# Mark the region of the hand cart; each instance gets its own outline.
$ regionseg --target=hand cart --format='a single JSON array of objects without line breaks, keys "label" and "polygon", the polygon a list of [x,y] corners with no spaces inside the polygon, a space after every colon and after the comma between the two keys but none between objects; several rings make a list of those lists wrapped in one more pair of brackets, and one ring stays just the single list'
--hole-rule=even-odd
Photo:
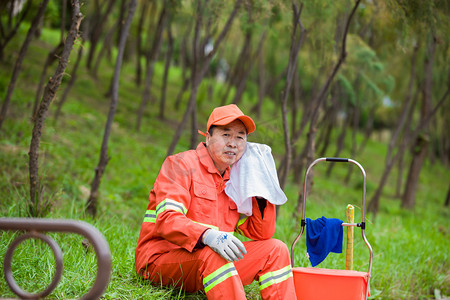
[{"label": "hand cart", "polygon": [[[291,263],[293,267],[293,274],[297,298],[302,300],[307,299],[329,299],[356,300],[367,299],[369,295],[369,288],[373,254],[372,248],[365,235],[365,206],[366,184],[366,174],[364,169],[359,163],[354,160],[346,158],[318,158],[309,166],[305,174],[303,196],[303,210],[300,233],[294,241],[291,248]],[[306,224],[305,217],[306,195],[307,178],[309,173],[313,166],[322,161],[333,162],[347,162],[352,163],[358,166],[363,176],[363,190],[362,223],[342,223],[342,226],[352,226],[361,228],[362,237],[369,250],[370,254],[369,266],[367,272],[362,272],[350,270],[344,270],[328,269],[308,267],[294,267],[294,248],[304,231]]]}]

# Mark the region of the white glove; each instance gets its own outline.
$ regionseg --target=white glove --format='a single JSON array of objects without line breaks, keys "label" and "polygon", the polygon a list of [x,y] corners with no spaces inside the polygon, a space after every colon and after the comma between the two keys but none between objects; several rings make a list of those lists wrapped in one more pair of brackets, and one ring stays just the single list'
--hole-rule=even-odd
[{"label": "white glove", "polygon": [[228,233],[212,229],[208,229],[203,235],[202,242],[224,258],[229,261],[237,261],[243,258],[243,254],[247,253],[245,247],[241,241],[232,235]]}]

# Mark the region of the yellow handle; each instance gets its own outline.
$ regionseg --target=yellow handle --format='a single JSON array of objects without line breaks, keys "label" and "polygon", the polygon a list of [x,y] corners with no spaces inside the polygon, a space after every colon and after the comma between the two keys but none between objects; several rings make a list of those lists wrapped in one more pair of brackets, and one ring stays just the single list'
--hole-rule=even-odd
[{"label": "yellow handle", "polygon": [[[348,270],[353,270],[353,248],[354,230],[353,226],[347,226],[347,239],[346,260],[346,264],[345,269]],[[348,203],[346,211],[347,223],[353,223],[354,221],[354,207]]]}]

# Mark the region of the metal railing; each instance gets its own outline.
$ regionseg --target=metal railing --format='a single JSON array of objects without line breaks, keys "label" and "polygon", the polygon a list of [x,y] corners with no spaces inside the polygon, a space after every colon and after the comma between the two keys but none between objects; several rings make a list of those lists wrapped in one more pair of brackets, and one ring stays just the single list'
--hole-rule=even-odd
[{"label": "metal railing", "polygon": [[[99,299],[108,286],[111,274],[111,254],[108,243],[104,237],[94,226],[82,221],[54,219],[20,218],[0,218],[0,230],[5,231],[23,231],[24,233],[16,238],[9,246],[5,254],[3,265],[4,274],[7,284],[14,293],[22,299],[39,299],[48,296],[57,286],[62,276],[63,268],[63,263],[62,252],[59,246],[54,239],[44,233],[49,232],[75,233],[83,236],[88,239],[95,252],[97,260],[97,275],[93,287],[80,299]],[[21,289],[16,282],[11,269],[11,265],[14,252],[18,245],[28,239],[39,239],[45,242],[51,249],[55,258],[56,269],[51,283],[46,287],[44,291],[34,294],[29,293]]]}]

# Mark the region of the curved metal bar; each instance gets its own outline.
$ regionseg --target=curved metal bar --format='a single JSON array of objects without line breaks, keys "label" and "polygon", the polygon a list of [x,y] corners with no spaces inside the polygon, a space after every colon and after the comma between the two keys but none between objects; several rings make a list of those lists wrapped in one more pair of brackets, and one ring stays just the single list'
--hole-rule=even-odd
[{"label": "curved metal bar", "polygon": [[93,247],[97,258],[97,276],[93,286],[81,299],[98,299],[103,293],[108,286],[111,274],[111,254],[108,243],[102,234],[93,226],[83,221],[54,219],[20,218],[0,218],[0,230],[21,230],[35,232],[52,232],[75,233],[79,234],[87,238]]},{"label": "curved metal bar", "polygon": [[292,268],[294,265],[294,249],[296,244],[301,237],[304,231],[305,223],[305,218],[306,200],[306,196],[307,178],[309,173],[313,166],[320,162],[320,161],[324,161],[327,159],[325,158],[318,158],[309,166],[305,174],[303,189],[303,197],[302,214],[301,225],[301,229],[299,234],[294,241],[291,247],[291,262]]},{"label": "curved metal bar", "polygon": [[[302,216],[300,233],[299,234],[294,241],[291,247],[291,262],[292,268],[294,265],[294,249],[296,244],[302,235],[304,231],[305,223],[306,193],[307,181],[309,173],[313,166],[320,162],[324,161],[333,162],[347,162],[352,163],[359,167],[363,177],[362,214],[362,223],[359,223],[355,226],[361,227],[362,237],[365,243],[369,250],[370,254],[369,264],[368,271],[368,278],[367,287],[369,285],[371,274],[373,256],[373,252],[372,248],[365,235],[365,220],[366,198],[366,173],[363,167],[356,161],[352,159],[344,158],[336,158],[333,157],[329,158],[319,158],[313,161],[306,171],[304,180],[303,191],[303,201]],[[366,300],[368,297],[368,289],[366,289]],[[344,224],[347,226],[353,226],[353,224]]]},{"label": "curved metal bar", "polygon": [[[31,231],[20,236],[15,239],[10,245],[5,255],[4,262],[4,273],[6,281],[12,291],[17,295],[24,299],[34,299],[44,297],[50,294],[56,287],[60,280],[62,276],[63,268],[63,261],[62,252],[58,244],[50,237],[44,234],[35,231]],[[13,276],[11,268],[11,264],[14,252],[18,245],[22,242],[31,238],[38,239],[42,240],[49,245],[53,252],[55,258],[56,266],[56,271],[53,278],[52,282],[48,285],[46,289],[40,293],[34,294],[29,293],[21,289],[17,284]]]}]

